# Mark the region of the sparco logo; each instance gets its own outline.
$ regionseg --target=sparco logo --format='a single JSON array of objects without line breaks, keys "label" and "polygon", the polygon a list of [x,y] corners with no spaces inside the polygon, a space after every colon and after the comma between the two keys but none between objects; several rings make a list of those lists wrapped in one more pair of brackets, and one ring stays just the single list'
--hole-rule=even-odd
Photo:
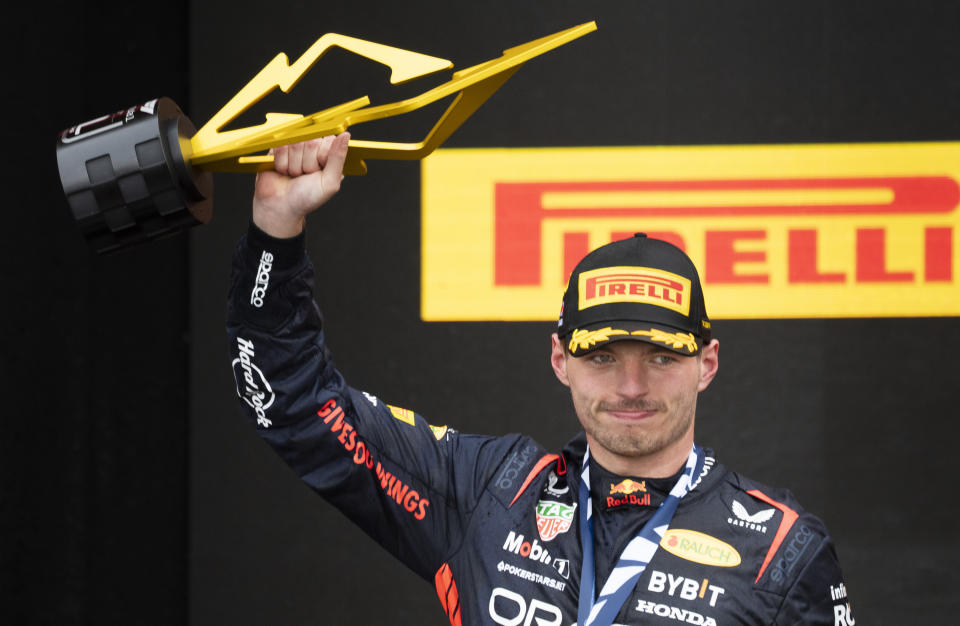
[{"label": "sparco logo", "polygon": [[266,418],[266,412],[275,400],[275,394],[260,369],[253,363],[254,351],[254,346],[251,341],[238,337],[237,341],[239,356],[232,363],[238,394],[256,412],[258,425],[267,428],[272,425],[272,421]]},{"label": "sparco logo", "polygon": [[809,546],[814,535],[811,529],[804,524],[800,524],[796,533],[790,542],[786,546],[782,555],[775,560],[771,572],[771,578],[776,582],[781,584],[786,582],[795,565],[805,552]]},{"label": "sparco logo", "polygon": [[255,284],[251,293],[250,303],[257,308],[263,307],[263,300],[266,294],[274,257],[270,252],[263,251],[255,280]]},{"label": "sparco logo", "polygon": [[518,477],[520,472],[526,465],[529,461],[534,450],[534,446],[526,446],[520,450],[513,452],[504,464],[502,469],[496,479],[496,487],[506,490],[511,488]]},{"label": "sparco logo", "polygon": [[551,558],[547,550],[542,547],[535,538],[532,543],[524,540],[524,535],[510,531],[503,546],[503,550],[517,554],[523,557],[549,565],[551,564]]}]

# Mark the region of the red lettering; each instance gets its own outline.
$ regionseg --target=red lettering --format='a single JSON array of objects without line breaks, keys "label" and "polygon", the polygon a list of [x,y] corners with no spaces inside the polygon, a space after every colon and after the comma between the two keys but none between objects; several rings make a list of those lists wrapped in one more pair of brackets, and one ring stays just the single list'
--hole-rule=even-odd
[{"label": "red lettering", "polygon": [[613,497],[608,497],[606,498],[607,502],[607,507],[611,507],[615,506],[615,501]]},{"label": "red lettering", "polygon": [[[399,505],[403,506],[408,512],[413,512],[415,508],[419,511],[414,514],[415,519],[421,520],[425,517],[428,500],[422,498],[416,490],[411,489],[395,476],[384,469],[380,462],[376,462],[376,474],[380,481],[381,489]],[[368,467],[374,467],[371,453],[367,449],[366,454],[366,463]],[[358,445],[363,446],[362,442]]]},{"label": "red lettering", "polygon": [[354,429],[349,423],[343,422],[342,427],[338,440],[346,447],[347,443],[346,436]]},{"label": "red lettering", "polygon": [[[817,215],[883,215],[937,213],[952,213],[960,200],[960,187],[954,179],[944,176],[912,177],[814,178],[778,179],[565,182],[494,183],[494,285],[540,285],[541,279],[542,224],[548,220],[561,219],[595,220],[599,218],[640,219],[647,217],[661,217],[671,219],[726,216]],[[543,208],[543,197],[545,193],[641,191],[675,192],[694,191],[735,191],[834,189],[874,189],[880,187],[890,189],[894,199],[876,204],[746,205],[740,206],[692,204],[685,206],[629,206],[602,208],[588,206],[573,208]],[[724,267],[730,268],[730,262],[718,266],[717,282],[750,283],[768,283],[766,275],[738,276],[731,271],[723,272]],[[585,250],[581,232],[569,241],[570,246],[564,260],[564,269],[571,269],[580,250]],[[673,232],[647,232],[649,237],[665,240],[685,250],[683,239]],[[615,232],[612,240],[633,234]]]},{"label": "red lettering", "polygon": [[788,233],[788,283],[843,283],[846,277],[844,273],[821,273],[817,268],[817,256],[818,246],[816,229],[790,229]]},{"label": "red lettering", "polygon": [[358,465],[363,464],[366,454],[366,449],[365,445],[362,441],[357,443],[353,457],[353,462]]},{"label": "red lettering", "polygon": [[531,544],[528,542],[522,542],[520,549],[520,556],[526,557],[530,554],[531,548]]},{"label": "red lettering", "polygon": [[336,418],[336,420],[331,427],[331,432],[337,432],[341,429],[344,424],[343,416],[344,414],[342,409],[338,406],[335,410],[331,415],[324,418],[324,423],[329,423],[332,419]]},{"label": "red lettering", "polygon": [[403,498],[407,494],[408,486],[398,479],[396,479],[391,485],[387,495],[391,497],[399,504],[402,504]]},{"label": "red lettering", "polygon": [[415,519],[420,520],[424,520],[426,513],[426,508],[429,504],[429,499],[421,498],[419,502],[418,508],[418,512],[414,515]]},{"label": "red lettering", "polygon": [[405,509],[409,512],[413,512],[416,507],[416,504],[419,500],[419,495],[417,491],[411,489],[407,494],[404,500],[403,505]]},{"label": "red lettering", "polygon": [[925,229],[925,282],[952,282],[953,245],[952,240],[952,227],[930,227]]},{"label": "red lettering", "polygon": [[856,269],[857,282],[911,282],[914,277],[913,272],[889,272],[886,268],[886,252],[885,239],[886,231],[882,228],[865,228],[857,230],[856,255],[857,264]]},{"label": "red lettering", "polygon": [[626,287],[623,283],[616,283],[611,285],[610,284],[608,291],[609,295],[625,295]]},{"label": "red lettering", "polygon": [[[636,283],[630,283],[629,293],[632,295],[644,295],[644,285]],[[651,296],[653,293],[653,287],[651,287]]]},{"label": "red lettering", "polygon": [[738,240],[746,239],[751,240],[766,240],[766,231],[761,230],[753,231],[706,231],[705,283],[769,283],[769,276],[765,274],[736,274],[735,269],[736,262],[762,262],[766,260],[766,253],[762,251],[735,251],[735,245]]},{"label": "red lettering", "polygon": [[564,233],[564,271],[563,276],[565,281],[572,273],[576,265],[585,255],[589,253],[589,241],[587,233],[579,232],[573,232],[569,233]]},{"label": "red lettering", "polygon": [[348,452],[353,450],[355,446],[356,433],[352,426],[348,423],[344,422],[342,431],[338,439],[344,446],[344,447]]},{"label": "red lettering", "polygon": [[321,417],[325,417],[329,415],[333,408],[337,406],[335,399],[328,399],[317,413]]}]

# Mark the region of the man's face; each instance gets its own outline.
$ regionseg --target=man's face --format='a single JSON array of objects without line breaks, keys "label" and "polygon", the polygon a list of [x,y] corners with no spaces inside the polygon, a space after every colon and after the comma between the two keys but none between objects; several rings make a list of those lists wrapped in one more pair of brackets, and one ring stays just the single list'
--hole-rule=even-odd
[{"label": "man's face", "polygon": [[684,356],[649,343],[627,340],[609,343],[581,357],[571,357],[554,333],[551,363],[559,380],[570,387],[575,410],[598,460],[609,469],[616,471],[611,465],[622,465],[664,454],[686,458],[693,440],[694,417],[698,392],[706,388],[715,375],[718,367],[718,342],[714,340],[704,347],[699,356]]}]

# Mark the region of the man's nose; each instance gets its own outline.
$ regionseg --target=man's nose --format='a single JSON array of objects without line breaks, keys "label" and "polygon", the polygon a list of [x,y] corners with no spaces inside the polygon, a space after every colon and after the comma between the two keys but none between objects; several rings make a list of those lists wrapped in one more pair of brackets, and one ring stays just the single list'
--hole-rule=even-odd
[{"label": "man's nose", "polygon": [[648,381],[648,374],[645,368],[638,360],[626,359],[622,363],[617,392],[623,397],[630,398],[642,397],[647,394],[649,390]]}]

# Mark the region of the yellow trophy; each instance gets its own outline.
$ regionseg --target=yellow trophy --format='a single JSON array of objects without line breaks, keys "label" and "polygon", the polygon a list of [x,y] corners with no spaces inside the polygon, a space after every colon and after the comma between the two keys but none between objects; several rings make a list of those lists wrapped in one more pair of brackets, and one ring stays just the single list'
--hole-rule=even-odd
[{"label": "yellow trophy", "polygon": [[374,106],[366,96],[307,115],[287,113],[266,113],[263,124],[227,130],[229,124],[277,87],[287,94],[331,47],[339,47],[390,67],[390,84],[399,84],[453,68],[452,61],[334,33],[324,34],[292,64],[285,53],[278,54],[198,130],[170,98],[161,98],[68,128],[59,134],[56,155],[63,189],[77,223],[93,248],[102,254],[208,222],[212,215],[213,185],[211,172],[254,172],[273,168],[270,148],[337,133],[362,123],[404,114],[456,94],[447,108],[422,141],[405,143],[351,139],[344,174],[365,175],[367,159],[420,160],[437,148],[527,61],[595,30],[597,24],[590,22],[508,49],[498,58],[454,72],[449,80],[414,97]]}]

